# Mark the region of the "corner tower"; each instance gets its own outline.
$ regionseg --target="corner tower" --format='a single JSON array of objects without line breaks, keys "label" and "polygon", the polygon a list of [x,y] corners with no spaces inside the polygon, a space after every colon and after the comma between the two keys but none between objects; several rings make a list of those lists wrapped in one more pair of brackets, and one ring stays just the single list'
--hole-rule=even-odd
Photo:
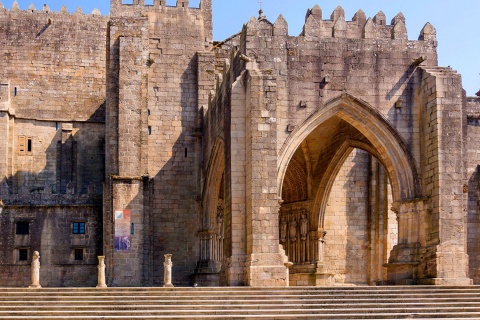
[{"label": "corner tower", "polygon": [[162,284],[163,254],[173,253],[173,262],[176,267],[174,284],[188,284],[189,276],[194,271],[199,249],[196,231],[199,218],[199,167],[201,142],[197,134],[201,116],[202,96],[211,89],[207,83],[200,87],[199,61],[213,60],[205,57],[212,48],[212,9],[211,0],[202,0],[198,8],[190,8],[187,0],[178,0],[176,6],[166,6],[165,1],[155,0],[153,5],[145,5],[144,0],[134,0],[132,4],[123,4],[121,0],[112,0],[107,52],[107,84],[106,185],[104,199],[104,247],[107,258],[111,262],[108,283],[121,286]]}]

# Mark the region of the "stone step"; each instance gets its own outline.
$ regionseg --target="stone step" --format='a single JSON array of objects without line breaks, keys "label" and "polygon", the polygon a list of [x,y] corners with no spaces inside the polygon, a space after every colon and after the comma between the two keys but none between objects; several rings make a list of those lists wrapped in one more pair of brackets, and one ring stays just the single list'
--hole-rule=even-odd
[{"label": "stone step", "polygon": [[437,319],[441,318],[470,319],[480,319],[480,287],[399,287],[357,287],[355,288],[168,288],[111,288],[105,289],[83,288],[48,288],[31,290],[14,288],[4,290],[0,288],[0,319],[150,319],[383,319]]},{"label": "stone step", "polygon": [[199,292],[216,292],[220,291],[229,292],[253,292],[257,291],[274,292],[305,292],[312,291],[316,292],[321,291],[327,292],[348,291],[360,292],[365,291],[421,291],[423,290],[431,292],[436,291],[446,291],[450,292],[459,291],[480,291],[480,286],[336,286],[334,287],[246,287],[175,287],[171,288],[155,287],[113,287],[105,288],[83,287],[53,288],[46,287],[38,289],[34,289],[13,287],[4,287],[0,288],[1,292],[64,292],[78,292],[82,293],[89,292],[108,292],[112,291],[119,292],[125,291],[130,292],[138,291],[145,292],[174,292],[178,291]]},{"label": "stone step", "polygon": [[[187,319],[192,320],[215,319],[257,320],[284,320],[307,319],[372,319],[381,320],[404,319],[415,319],[419,320],[436,319],[480,319],[480,313],[459,313],[455,314],[443,313],[426,313],[421,315],[417,314],[393,313],[389,312],[384,314],[351,314],[347,315],[343,314],[307,314],[285,315],[231,315],[227,316],[223,315],[189,315],[161,316],[157,315],[143,316],[128,315],[126,316],[70,316],[66,318],[62,316],[32,316],[27,319],[33,320],[37,319],[42,320],[77,319],[86,320],[91,319],[114,320],[145,319]],[[6,317],[0,316],[0,319],[18,319],[25,320],[26,318],[22,316],[8,316]]]},{"label": "stone step", "polygon": [[[25,310],[12,310],[0,312],[0,316],[23,316],[27,319],[33,316],[58,316],[69,317],[73,315],[78,316],[117,316],[134,315],[138,316],[143,315],[168,315],[172,316],[179,315],[209,315],[213,314],[220,315],[272,315],[287,314],[291,315],[302,314],[354,314],[362,313],[356,308],[337,308],[333,309],[317,308],[302,309],[296,308],[292,309],[288,308],[241,308],[237,310],[222,308],[217,308],[210,310],[199,308],[185,310],[174,308],[169,308],[166,310],[150,309],[146,310],[134,310],[120,307],[116,310],[73,310],[62,308],[62,310],[33,310],[29,311]],[[408,308],[400,307],[398,308],[370,308],[363,313],[370,315],[375,314],[386,314],[390,312],[400,314],[419,314],[417,315],[436,313],[452,314],[465,313],[471,313],[480,314],[480,308],[470,307],[429,308]]]},{"label": "stone step", "polygon": [[303,295],[322,294],[337,294],[351,295],[366,294],[370,295],[375,294],[440,294],[473,293],[480,294],[480,288],[464,289],[439,290],[431,289],[387,290],[366,290],[362,289],[354,290],[332,290],[328,289],[318,290],[313,289],[297,290],[290,290],[286,289],[280,290],[219,290],[215,291],[192,289],[162,290],[118,290],[114,289],[106,290],[90,290],[88,289],[83,291],[79,290],[51,290],[41,289],[19,290],[0,290],[4,296],[11,296],[20,295],[24,296],[35,295],[53,295],[60,294],[64,296],[71,295],[79,296],[84,295],[94,295],[99,296],[106,295],[106,296],[114,294],[118,296],[142,293],[150,295],[166,295],[171,296],[178,295],[182,296],[186,294],[191,295],[229,295],[233,294],[248,295],[261,295],[265,294],[274,295],[282,295],[286,294],[291,295],[299,294]]},{"label": "stone step", "polygon": [[331,300],[300,300],[296,299],[286,300],[235,300],[231,301],[216,299],[218,300],[186,301],[184,303],[173,300],[153,300],[131,301],[126,300],[110,301],[83,300],[73,301],[43,301],[29,302],[15,301],[8,301],[0,303],[0,310],[11,308],[20,307],[27,309],[58,307],[66,307],[70,306],[90,308],[109,308],[113,306],[121,305],[127,307],[131,306],[139,308],[148,308],[154,306],[162,306],[170,308],[173,306],[183,307],[198,306],[229,306],[233,307],[237,306],[258,305],[270,306],[275,305],[283,306],[290,305],[290,306],[299,305],[305,306],[312,305],[320,305],[326,308],[332,306],[356,306],[359,308],[367,308],[371,306],[383,306],[387,307],[393,304],[404,307],[411,306],[456,306],[460,305],[465,306],[480,306],[480,298],[475,301],[471,301],[467,299],[425,300],[412,299],[405,301],[401,299],[395,300],[371,300],[367,299],[357,300],[351,300],[347,299],[335,300],[333,304]]},{"label": "stone step", "polygon": [[131,301],[144,300],[156,300],[160,301],[167,300],[183,301],[200,300],[216,300],[220,299],[225,300],[250,300],[255,299],[268,300],[291,299],[314,300],[366,300],[396,300],[400,299],[404,300],[427,299],[470,299],[474,301],[480,300],[480,293],[470,293],[450,294],[446,293],[438,294],[434,293],[430,294],[416,294],[412,293],[406,294],[395,294],[387,293],[366,295],[364,294],[352,294],[348,295],[340,294],[308,294],[302,295],[298,294],[294,295],[271,295],[267,294],[259,295],[242,295],[238,294],[222,295],[192,295],[188,294],[182,295],[151,295],[143,294],[141,295],[132,293],[132,295],[120,295],[112,294],[107,296],[89,295],[63,295],[59,294],[51,295],[28,295],[6,296],[0,296],[0,302],[20,300],[21,301],[74,301],[87,299],[101,301],[108,301],[127,300]]},{"label": "stone step", "polygon": [[218,303],[214,304],[180,304],[158,305],[147,305],[143,304],[135,305],[96,305],[82,304],[60,305],[37,305],[33,306],[17,305],[0,306],[0,314],[11,312],[33,312],[40,311],[42,312],[55,311],[60,308],[63,311],[92,311],[92,312],[117,310],[118,311],[132,310],[139,311],[167,311],[172,310],[172,305],[177,310],[223,310],[227,308],[230,310],[238,310],[249,309],[253,310],[266,309],[270,309],[273,307],[293,309],[316,309],[321,308],[322,310],[347,309],[355,308],[356,310],[363,309],[373,310],[380,309],[389,309],[393,310],[400,309],[413,309],[418,308],[436,310],[456,309],[461,308],[471,310],[480,310],[480,303],[416,303],[399,303],[393,308],[390,303],[365,303],[325,304],[285,303],[272,304],[254,303],[236,304]]}]

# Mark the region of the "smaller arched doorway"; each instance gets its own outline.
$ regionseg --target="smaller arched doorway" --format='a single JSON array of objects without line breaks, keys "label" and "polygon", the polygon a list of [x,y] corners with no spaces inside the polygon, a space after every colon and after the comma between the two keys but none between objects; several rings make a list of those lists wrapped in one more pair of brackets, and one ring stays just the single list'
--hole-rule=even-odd
[{"label": "smaller arched doorway", "polygon": [[283,178],[280,189],[283,202],[281,207],[279,224],[280,242],[294,265],[291,269],[291,285],[370,284],[379,284],[387,282],[387,271],[385,265],[393,248],[398,242],[398,227],[396,214],[390,209],[394,202],[413,197],[418,193],[415,168],[399,137],[386,121],[367,106],[348,96],[343,96],[327,105],[303,124],[283,150],[283,156],[289,152],[288,164],[283,157],[278,171]]},{"label": "smaller arched doorway", "polygon": [[225,213],[225,190],[224,186],[225,182],[224,174],[225,168],[224,145],[223,140],[217,139],[213,147],[205,182],[202,203],[201,229],[199,231],[200,251],[199,258],[194,275],[194,283],[203,286],[220,286],[220,273],[225,254],[226,247],[224,245],[226,239],[229,235]]}]

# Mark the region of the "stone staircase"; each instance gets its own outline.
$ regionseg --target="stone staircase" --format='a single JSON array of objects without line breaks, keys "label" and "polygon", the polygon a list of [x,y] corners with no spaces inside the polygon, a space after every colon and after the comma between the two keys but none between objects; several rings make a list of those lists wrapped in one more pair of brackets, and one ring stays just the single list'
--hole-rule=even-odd
[{"label": "stone staircase", "polygon": [[480,319],[480,287],[437,287],[429,286],[391,287],[326,287],[320,288],[302,287],[280,288],[253,288],[247,287],[225,288],[108,288],[104,289],[86,288],[46,288],[42,289],[0,288],[0,319],[448,319]]}]

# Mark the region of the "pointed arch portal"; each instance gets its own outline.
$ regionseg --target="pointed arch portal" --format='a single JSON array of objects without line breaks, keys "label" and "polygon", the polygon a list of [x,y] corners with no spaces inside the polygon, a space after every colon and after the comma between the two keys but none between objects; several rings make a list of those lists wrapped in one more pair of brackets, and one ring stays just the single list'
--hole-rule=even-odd
[{"label": "pointed arch portal", "polygon": [[[334,277],[341,278],[339,282],[369,283],[387,280],[384,265],[398,238],[398,227],[394,214],[390,209],[394,203],[417,198],[421,195],[420,185],[414,161],[401,136],[381,114],[366,103],[347,94],[343,94],[320,108],[300,125],[287,140],[281,150],[278,171],[279,196],[284,202],[281,207],[280,226],[280,241],[291,261],[295,263],[292,273],[293,285],[331,284]],[[333,254],[327,250],[341,251],[346,259],[359,259],[363,261],[343,262],[345,271],[329,274],[327,259]],[[317,282],[303,278],[299,274],[318,274],[323,273],[327,282]],[[356,203],[353,208],[329,206],[329,202],[333,203],[339,199]],[[365,275],[356,278],[348,274],[348,269],[354,270],[365,268]],[[343,187],[335,186],[337,179],[343,180]],[[341,222],[346,225],[342,228],[334,225]],[[335,210],[343,211],[335,214]]]},{"label": "pointed arch portal", "polygon": [[409,152],[401,136],[385,118],[376,110],[365,102],[347,94],[343,95],[330,101],[307,119],[293,131],[280,151],[280,159],[278,167],[278,176],[279,196],[281,196],[283,182],[287,167],[297,149],[313,130],[333,117],[337,117],[347,122],[364,135],[378,155],[380,160],[384,164],[392,180],[393,194],[395,201],[399,201],[419,197],[421,193],[417,172],[413,158]]}]

